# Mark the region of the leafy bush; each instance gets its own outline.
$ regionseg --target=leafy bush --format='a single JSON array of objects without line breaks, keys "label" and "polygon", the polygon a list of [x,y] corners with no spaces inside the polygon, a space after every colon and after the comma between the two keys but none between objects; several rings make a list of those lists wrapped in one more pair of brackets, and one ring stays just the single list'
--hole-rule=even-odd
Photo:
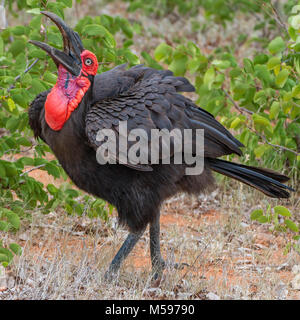
[{"label": "leafy bush", "polygon": [[250,217],[252,221],[253,220],[263,224],[268,223],[270,226],[270,231],[285,234],[289,231],[293,234],[291,240],[288,240],[285,248],[284,253],[288,253],[291,249],[291,248],[295,249],[300,254],[300,243],[299,245],[300,236],[299,232],[300,230],[300,224],[297,224],[291,220],[292,214],[288,209],[282,206],[275,206],[273,209],[269,204],[265,213],[262,209],[257,209],[252,212]]},{"label": "leafy bush", "polygon": [[[39,13],[41,9],[51,11],[64,18],[63,9],[72,6],[72,1],[67,0],[51,2],[30,1],[17,1],[17,6],[19,10],[27,9],[27,14],[33,15],[29,25],[20,25],[13,27],[9,27],[2,31],[0,39],[0,58],[1,62],[0,75],[0,99],[1,103],[0,118],[0,231],[11,231],[18,230],[20,225],[20,218],[24,217],[34,210],[39,210],[45,214],[60,207],[70,214],[86,214],[92,217],[99,216],[106,219],[113,208],[100,199],[94,199],[65,185],[57,188],[50,183],[45,190],[43,184],[28,175],[31,170],[38,169],[46,171],[55,178],[67,178],[66,174],[56,160],[47,160],[44,156],[52,151],[41,140],[36,144],[28,124],[27,108],[37,94],[50,88],[56,83],[56,77],[57,68],[51,59],[41,50],[28,43],[29,39],[42,41],[46,40],[49,44],[58,48],[62,47],[61,34],[55,26],[46,26],[43,22],[43,16]],[[106,15],[94,18],[86,17],[78,22],[75,28],[81,35],[85,47],[94,52],[98,56],[102,72],[112,66],[127,62],[131,65],[139,63],[138,57],[131,52],[129,48],[132,43],[133,29],[126,19],[119,17],[114,18]],[[0,262],[6,264],[12,260],[12,252],[19,252],[19,250],[4,248],[0,242]],[[114,34],[121,32],[124,39],[123,46],[117,48]],[[34,157],[21,156],[17,160],[13,155],[26,153],[28,151],[33,151]],[[7,5],[13,11],[15,5],[13,1],[8,1]]]},{"label": "leafy bush", "polygon": [[[275,21],[273,16],[270,16],[270,12],[268,12],[273,6],[271,0],[255,0],[251,1],[247,0],[188,0],[184,1],[180,0],[149,0],[145,1],[141,0],[122,0],[128,3],[128,11],[133,12],[137,10],[141,10],[147,14],[153,14],[160,17],[170,14],[177,14],[184,17],[185,19],[186,15],[196,16],[201,9],[207,19],[224,25],[235,17],[236,13],[256,14],[259,13],[264,15],[264,22],[257,26],[258,28],[262,27],[267,23],[274,25]],[[289,0],[284,3],[283,8],[285,13],[289,13],[291,8],[298,2],[294,0]],[[106,0],[109,2],[117,0]],[[278,6],[278,2],[276,2],[276,6]]]}]

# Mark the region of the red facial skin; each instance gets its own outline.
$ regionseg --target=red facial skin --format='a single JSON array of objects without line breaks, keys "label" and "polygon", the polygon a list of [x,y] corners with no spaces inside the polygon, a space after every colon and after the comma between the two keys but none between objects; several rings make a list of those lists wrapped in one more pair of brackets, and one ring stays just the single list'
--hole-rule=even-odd
[{"label": "red facial skin", "polygon": [[96,75],[98,67],[98,62],[96,57],[91,51],[85,50],[81,53],[82,67],[80,75],[76,78],[61,65],[59,65],[57,82],[47,97],[45,104],[45,119],[50,128],[56,131],[60,130],[69,118],[71,114],[78,106],[86,92],[90,86],[90,82],[87,76],[90,75]]}]

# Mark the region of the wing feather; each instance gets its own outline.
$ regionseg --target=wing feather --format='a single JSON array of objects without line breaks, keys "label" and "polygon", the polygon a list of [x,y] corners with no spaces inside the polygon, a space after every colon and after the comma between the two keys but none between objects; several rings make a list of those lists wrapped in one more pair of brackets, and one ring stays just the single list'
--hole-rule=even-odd
[{"label": "wing feather", "polygon": [[[95,81],[94,94],[94,101],[86,117],[86,133],[91,146],[95,149],[102,145],[103,141],[96,141],[97,132],[102,129],[107,128],[113,129],[118,139],[120,121],[127,121],[127,131],[139,128],[147,131],[149,147],[151,142],[151,129],[166,129],[171,130],[177,128],[181,130],[186,129],[204,129],[204,140],[205,156],[213,158],[233,153],[242,154],[240,149],[243,145],[207,111],[198,107],[188,98],[178,93],[182,91],[190,92],[195,90],[186,78],[173,76],[172,72],[168,70],[157,70],[140,65],[133,67],[128,70],[123,65],[115,68],[110,71],[99,76]],[[127,165],[137,170],[152,170],[150,165],[134,164]],[[135,143],[128,141],[128,149]],[[101,93],[103,86],[106,94]],[[111,86],[108,90],[107,83]]]}]

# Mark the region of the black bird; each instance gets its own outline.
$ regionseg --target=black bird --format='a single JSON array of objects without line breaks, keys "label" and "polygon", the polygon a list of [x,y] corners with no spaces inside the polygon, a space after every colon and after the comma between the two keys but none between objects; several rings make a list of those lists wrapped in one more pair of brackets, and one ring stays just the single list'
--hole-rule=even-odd
[{"label": "black bird", "polygon": [[[104,199],[116,207],[120,223],[128,227],[130,233],[113,260],[105,276],[110,277],[119,270],[121,264],[133,248],[144,232],[148,224],[150,225],[150,251],[153,270],[156,276],[161,274],[165,264],[160,252],[160,208],[163,201],[179,192],[185,192],[189,194],[200,194],[214,185],[212,170],[247,184],[274,198],[288,198],[291,188],[283,184],[289,178],[271,170],[247,166],[218,159],[218,157],[234,153],[240,156],[242,144],[208,112],[198,107],[189,99],[177,92],[194,92],[194,88],[185,77],[175,77],[170,70],[157,70],[139,65],[126,70],[126,65],[121,65],[101,74],[97,75],[98,62],[96,56],[84,48],[78,34],[66,25],[62,19],[50,12],[41,12],[56,24],[63,37],[64,50],[60,51],[42,42],[29,41],[44,50],[51,56],[58,68],[58,79],[56,85],[50,90],[40,93],[31,104],[29,111],[29,123],[34,132],[35,137],[39,137],[47,143],[72,181],[80,188],[91,194]],[[116,155],[116,164],[99,164],[96,158],[97,149],[104,141],[97,141],[97,132],[105,128],[114,130],[118,138],[119,130],[119,121],[127,121],[128,131],[139,127],[149,133],[151,129],[204,129],[204,171],[199,175],[185,175],[185,169],[191,166],[187,163],[179,164],[163,164],[161,160],[156,164],[123,163]]]}]

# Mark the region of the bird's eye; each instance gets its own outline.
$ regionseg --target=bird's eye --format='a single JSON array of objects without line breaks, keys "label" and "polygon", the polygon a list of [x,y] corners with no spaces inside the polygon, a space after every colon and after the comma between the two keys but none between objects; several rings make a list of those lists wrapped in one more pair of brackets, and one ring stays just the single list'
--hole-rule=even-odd
[{"label": "bird's eye", "polygon": [[88,58],[85,60],[85,65],[88,66],[92,65],[93,63],[92,59]]}]

